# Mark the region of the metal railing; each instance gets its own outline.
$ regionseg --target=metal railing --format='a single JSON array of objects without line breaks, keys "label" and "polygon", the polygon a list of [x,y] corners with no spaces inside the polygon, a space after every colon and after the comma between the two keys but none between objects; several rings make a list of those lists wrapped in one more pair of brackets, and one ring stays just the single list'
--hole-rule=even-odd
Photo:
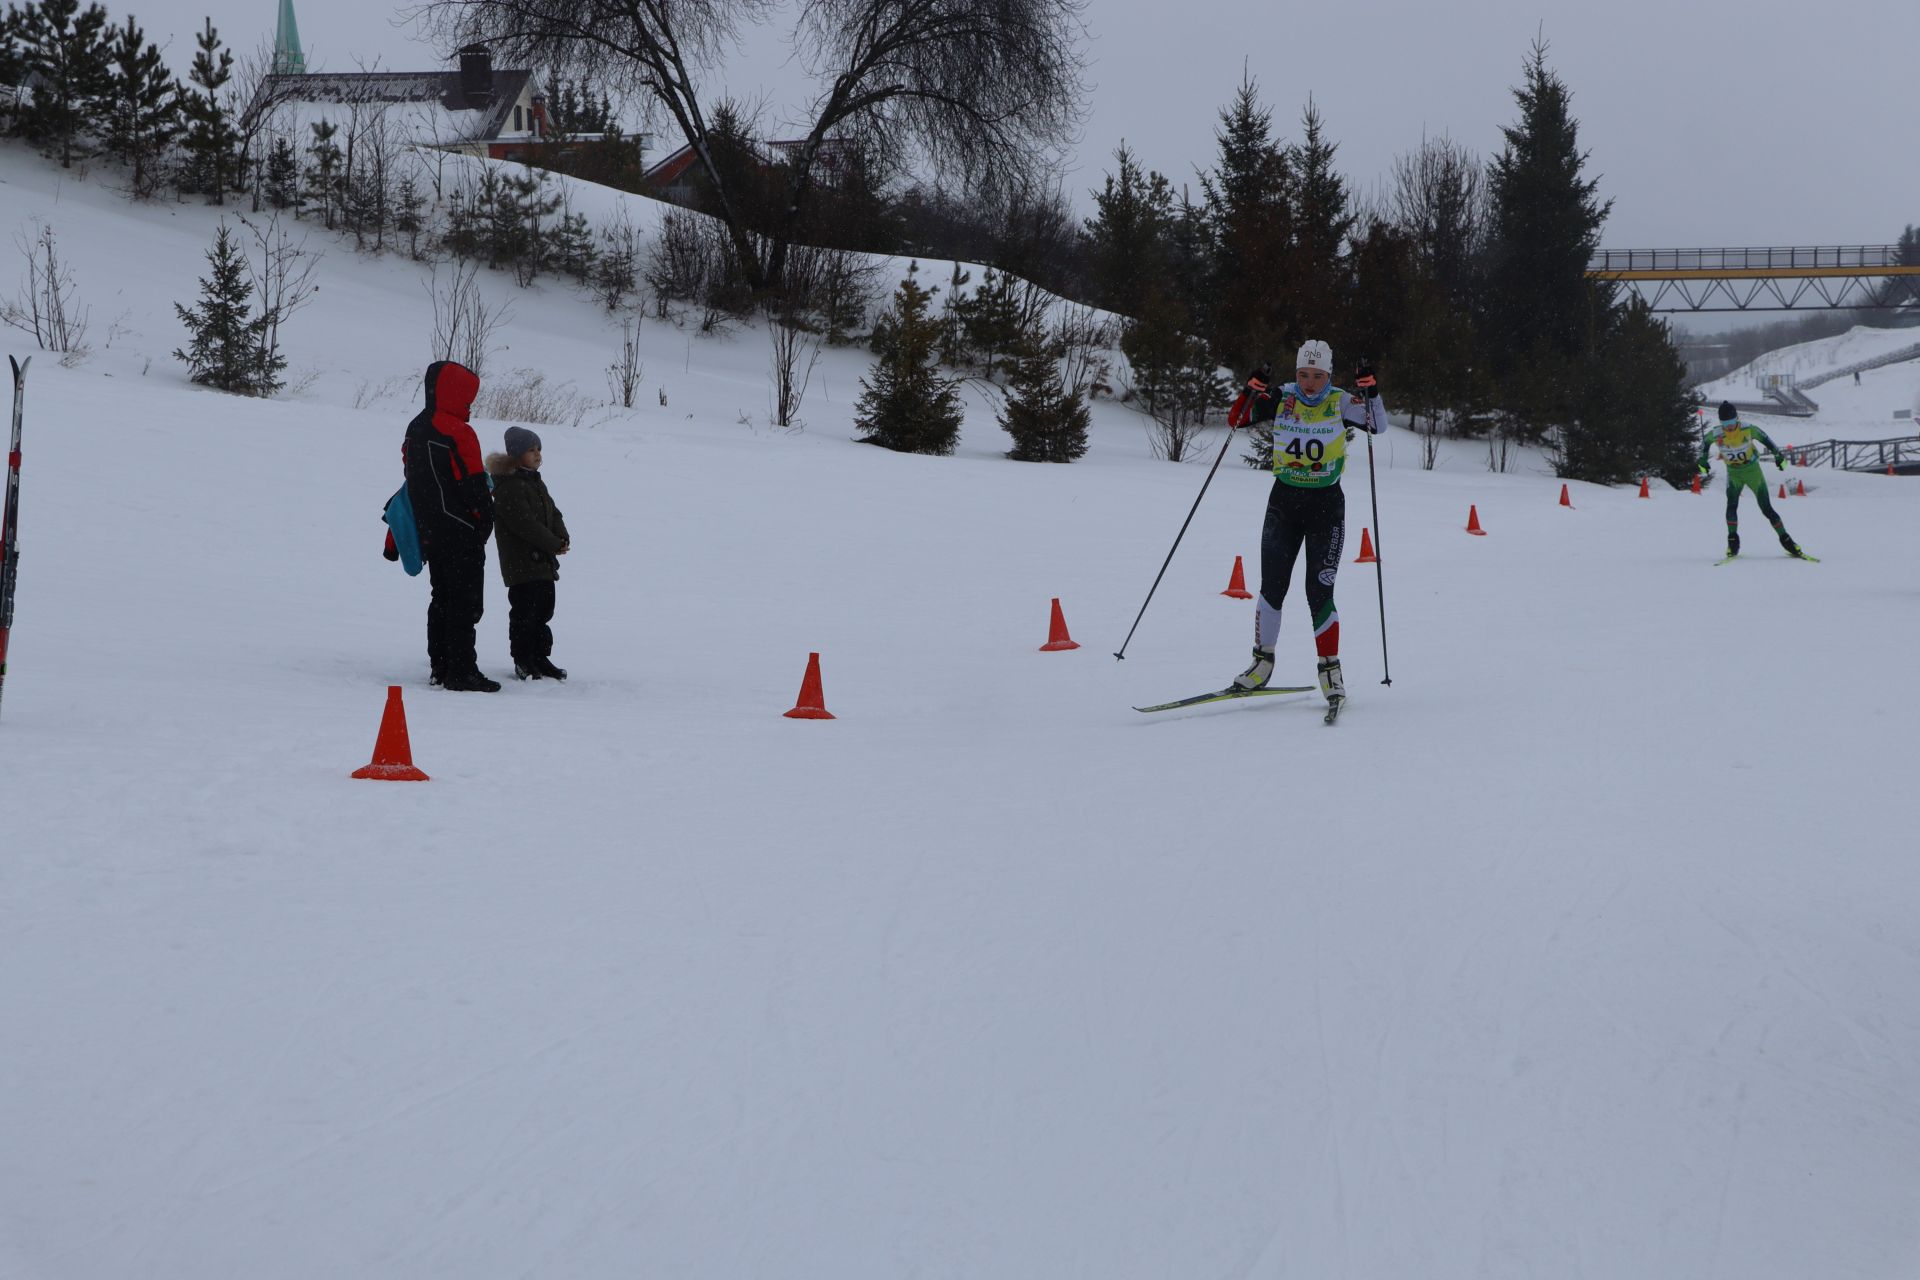
[{"label": "metal railing", "polygon": [[1920,342],[1911,346],[1890,352],[1823,373],[1807,379],[1795,381],[1800,388],[1812,388],[1845,376],[1911,360],[1920,359]]},{"label": "metal railing", "polygon": [[1920,435],[1889,440],[1861,441],[1829,440],[1811,444],[1791,446],[1784,449],[1790,460],[1800,465],[1827,466],[1856,471],[1885,471],[1890,467],[1902,473],[1920,473]]},{"label": "metal railing", "polygon": [[1595,253],[1589,263],[1588,272],[1619,271],[1726,271],[1802,269],[1881,269],[1901,266],[1900,246],[1893,245],[1765,247],[1630,250],[1602,250]]}]

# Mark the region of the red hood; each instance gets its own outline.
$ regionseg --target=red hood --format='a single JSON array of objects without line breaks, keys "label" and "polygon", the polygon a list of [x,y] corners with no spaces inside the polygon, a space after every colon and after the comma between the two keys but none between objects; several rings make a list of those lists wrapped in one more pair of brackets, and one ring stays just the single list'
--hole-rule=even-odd
[{"label": "red hood", "polygon": [[437,414],[446,414],[463,422],[467,421],[479,387],[479,378],[474,372],[455,362],[445,361],[430,365],[426,379],[427,407]]}]

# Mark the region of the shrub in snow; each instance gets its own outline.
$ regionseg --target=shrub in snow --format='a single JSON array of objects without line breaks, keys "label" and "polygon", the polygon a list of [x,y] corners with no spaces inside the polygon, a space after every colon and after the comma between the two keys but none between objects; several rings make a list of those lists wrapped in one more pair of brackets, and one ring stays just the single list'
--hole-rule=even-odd
[{"label": "shrub in snow", "polygon": [[281,387],[285,357],[268,346],[269,317],[249,315],[253,291],[245,259],[235,247],[229,230],[223,223],[207,256],[212,275],[202,278],[200,302],[191,310],[176,303],[176,312],[192,337],[185,349],[175,349],[174,356],[189,365],[191,381],[232,392],[266,397]]},{"label": "shrub in snow", "polygon": [[943,455],[954,452],[963,415],[955,383],[939,375],[933,359],[941,325],[928,313],[932,292],[917,285],[917,263],[912,265],[896,292],[891,310],[875,330],[874,345],[880,357],[870,375],[864,379],[854,424],[864,433],[860,440],[899,451]]},{"label": "shrub in snow", "polygon": [[1086,454],[1091,415],[1081,393],[1066,389],[1055,357],[1036,345],[1029,345],[1015,365],[1008,398],[999,417],[1000,426],[1013,438],[1013,447],[1007,455],[1014,460],[1041,462],[1070,462]]}]

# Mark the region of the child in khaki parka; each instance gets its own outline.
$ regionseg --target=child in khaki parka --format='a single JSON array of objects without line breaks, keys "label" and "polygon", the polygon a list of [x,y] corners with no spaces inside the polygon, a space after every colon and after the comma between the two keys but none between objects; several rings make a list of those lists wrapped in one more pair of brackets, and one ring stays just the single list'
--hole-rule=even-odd
[{"label": "child in khaki parka", "polygon": [[512,426],[504,434],[505,453],[489,455],[485,464],[494,481],[496,555],[509,598],[509,642],[516,678],[566,680],[567,672],[551,663],[553,638],[549,624],[555,611],[558,558],[570,549],[570,538],[563,518],[539,473],[543,458],[540,436],[526,427]]}]

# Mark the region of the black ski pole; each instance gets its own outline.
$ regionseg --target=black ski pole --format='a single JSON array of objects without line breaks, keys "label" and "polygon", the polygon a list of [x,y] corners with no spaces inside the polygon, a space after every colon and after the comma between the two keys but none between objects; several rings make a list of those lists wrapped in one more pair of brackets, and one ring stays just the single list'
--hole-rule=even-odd
[{"label": "black ski pole", "polygon": [[1124,652],[1130,641],[1179,545],[1211,482],[1232,443],[1234,432],[1230,429],[1222,449],[1206,478],[1198,495],[1144,601],[1141,608],[1120,649],[1114,655],[1117,660],[1124,660]]},{"label": "black ski pole", "polygon": [[4,688],[7,649],[13,615],[18,562],[18,499],[25,374],[31,359],[16,361],[9,355],[13,378],[13,393],[8,470],[3,513],[0,517],[0,691]]},{"label": "black ski pole", "polygon": [[[1382,553],[1383,538],[1379,524],[1373,432],[1369,431],[1367,445],[1368,449],[1370,494],[1372,507],[1376,581],[1378,586],[1383,662],[1383,684],[1390,686],[1391,682],[1386,633],[1383,574],[1384,557]],[[1370,420],[1375,402],[1370,400],[1368,412]]]}]

